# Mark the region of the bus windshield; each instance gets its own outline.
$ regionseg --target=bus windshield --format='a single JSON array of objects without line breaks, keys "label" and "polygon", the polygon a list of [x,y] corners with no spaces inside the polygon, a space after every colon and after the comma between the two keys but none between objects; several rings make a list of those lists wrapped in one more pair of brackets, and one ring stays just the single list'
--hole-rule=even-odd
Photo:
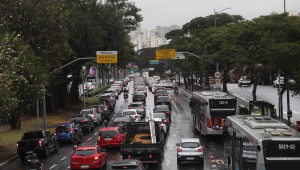
[{"label": "bus windshield", "polygon": [[271,142],[265,141],[263,145],[264,151],[265,159],[270,161],[274,160],[300,160],[300,141],[281,141]]}]

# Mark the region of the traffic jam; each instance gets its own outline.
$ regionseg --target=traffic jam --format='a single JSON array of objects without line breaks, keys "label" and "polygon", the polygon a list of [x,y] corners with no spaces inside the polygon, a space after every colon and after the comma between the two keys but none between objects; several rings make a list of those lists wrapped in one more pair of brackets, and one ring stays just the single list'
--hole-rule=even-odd
[{"label": "traffic jam", "polygon": [[17,144],[17,151],[19,155],[19,163],[10,163],[2,169],[25,169],[22,167],[28,167],[27,162],[36,169],[134,169],[138,170],[151,169],[260,169],[279,169],[284,168],[295,169],[299,168],[300,135],[292,129],[276,120],[266,116],[240,115],[239,110],[239,100],[220,91],[196,91],[190,94],[168,80],[163,80],[158,76],[152,77],[135,77],[127,78],[117,81],[113,84],[99,96],[99,102],[92,104],[89,108],[83,109],[77,114],[72,115],[68,122],[57,125],[54,133],[44,130],[26,132]]}]

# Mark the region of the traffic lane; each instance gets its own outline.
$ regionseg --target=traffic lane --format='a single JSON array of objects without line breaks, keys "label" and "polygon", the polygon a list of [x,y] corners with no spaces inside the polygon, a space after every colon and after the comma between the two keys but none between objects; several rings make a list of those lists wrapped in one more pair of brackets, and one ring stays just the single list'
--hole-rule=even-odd
[{"label": "traffic lane", "polygon": [[[277,92],[278,88],[274,88],[273,86],[267,86],[259,85],[258,84],[256,96],[257,94],[257,99],[261,101],[266,101],[273,104],[275,109],[277,109],[277,114],[278,112],[278,94]],[[252,99],[252,92],[253,88],[249,87],[238,87],[237,84],[227,84],[229,92],[233,92],[245,97],[245,98]],[[290,91],[290,107],[293,112],[293,117],[290,119],[294,122],[300,120],[300,107],[299,105],[300,99],[296,97],[292,97],[292,91]],[[284,118],[288,119],[287,118],[287,97],[286,92],[285,92],[282,97],[283,101],[283,110]]]},{"label": "traffic lane", "polygon": [[[162,169],[179,169],[227,169],[224,163],[224,159],[223,154],[224,148],[223,143],[220,136],[201,136],[199,132],[192,126],[192,119],[191,110],[189,106],[190,97],[191,95],[180,90],[177,96],[171,91],[169,91],[169,96],[173,99],[172,106],[173,109],[172,114],[172,122],[165,146],[164,162],[162,165]],[[178,142],[183,138],[199,138],[203,146],[204,154],[204,164],[202,165],[197,162],[184,162],[180,165],[177,165],[177,148],[176,143],[180,143]]]}]

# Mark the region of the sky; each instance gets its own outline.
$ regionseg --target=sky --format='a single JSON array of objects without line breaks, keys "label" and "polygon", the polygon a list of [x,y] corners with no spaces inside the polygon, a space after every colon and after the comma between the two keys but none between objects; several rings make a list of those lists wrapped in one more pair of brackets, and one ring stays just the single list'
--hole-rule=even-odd
[{"label": "sky", "polygon": [[[203,17],[214,14],[214,8],[216,12],[223,11],[221,10],[225,9],[223,12],[227,13],[231,15],[240,15],[246,19],[246,20],[250,20],[258,17],[262,15],[268,15],[274,12],[284,12],[284,0],[129,0],[129,2],[134,2],[137,7],[142,10],[138,13],[143,16],[143,20],[141,24],[142,29],[154,29],[158,26],[167,26],[176,25],[181,26],[188,22],[197,17]],[[285,0],[286,7],[286,11],[295,11],[300,14],[300,0]],[[228,9],[225,8],[232,8]]]}]

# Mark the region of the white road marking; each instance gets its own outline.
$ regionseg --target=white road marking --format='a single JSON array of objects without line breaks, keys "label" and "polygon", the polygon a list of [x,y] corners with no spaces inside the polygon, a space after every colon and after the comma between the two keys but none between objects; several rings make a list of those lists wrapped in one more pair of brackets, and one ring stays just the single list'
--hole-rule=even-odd
[{"label": "white road marking", "polygon": [[176,137],[176,135],[173,136]]},{"label": "white road marking", "polygon": [[173,145],[172,144],[170,148],[173,149]]},{"label": "white road marking", "polygon": [[216,164],[212,164],[212,167],[216,167]]},{"label": "white road marking", "polygon": [[215,161],[219,164],[224,164],[224,161],[222,160],[217,160]]},{"label": "white road marking", "polygon": [[168,159],[166,165],[168,166],[169,165],[169,161]]},{"label": "white road marking", "polygon": [[217,161],[213,160],[211,160],[212,163],[213,161],[213,163]]},{"label": "white road marking", "polygon": [[52,169],[58,165],[59,164],[55,164],[48,169]]},{"label": "white road marking", "polygon": [[299,112],[294,110],[293,111],[294,113],[299,114]]},{"label": "white road marking", "polygon": [[65,160],[67,157],[68,156],[66,156],[62,158],[61,161]]}]

